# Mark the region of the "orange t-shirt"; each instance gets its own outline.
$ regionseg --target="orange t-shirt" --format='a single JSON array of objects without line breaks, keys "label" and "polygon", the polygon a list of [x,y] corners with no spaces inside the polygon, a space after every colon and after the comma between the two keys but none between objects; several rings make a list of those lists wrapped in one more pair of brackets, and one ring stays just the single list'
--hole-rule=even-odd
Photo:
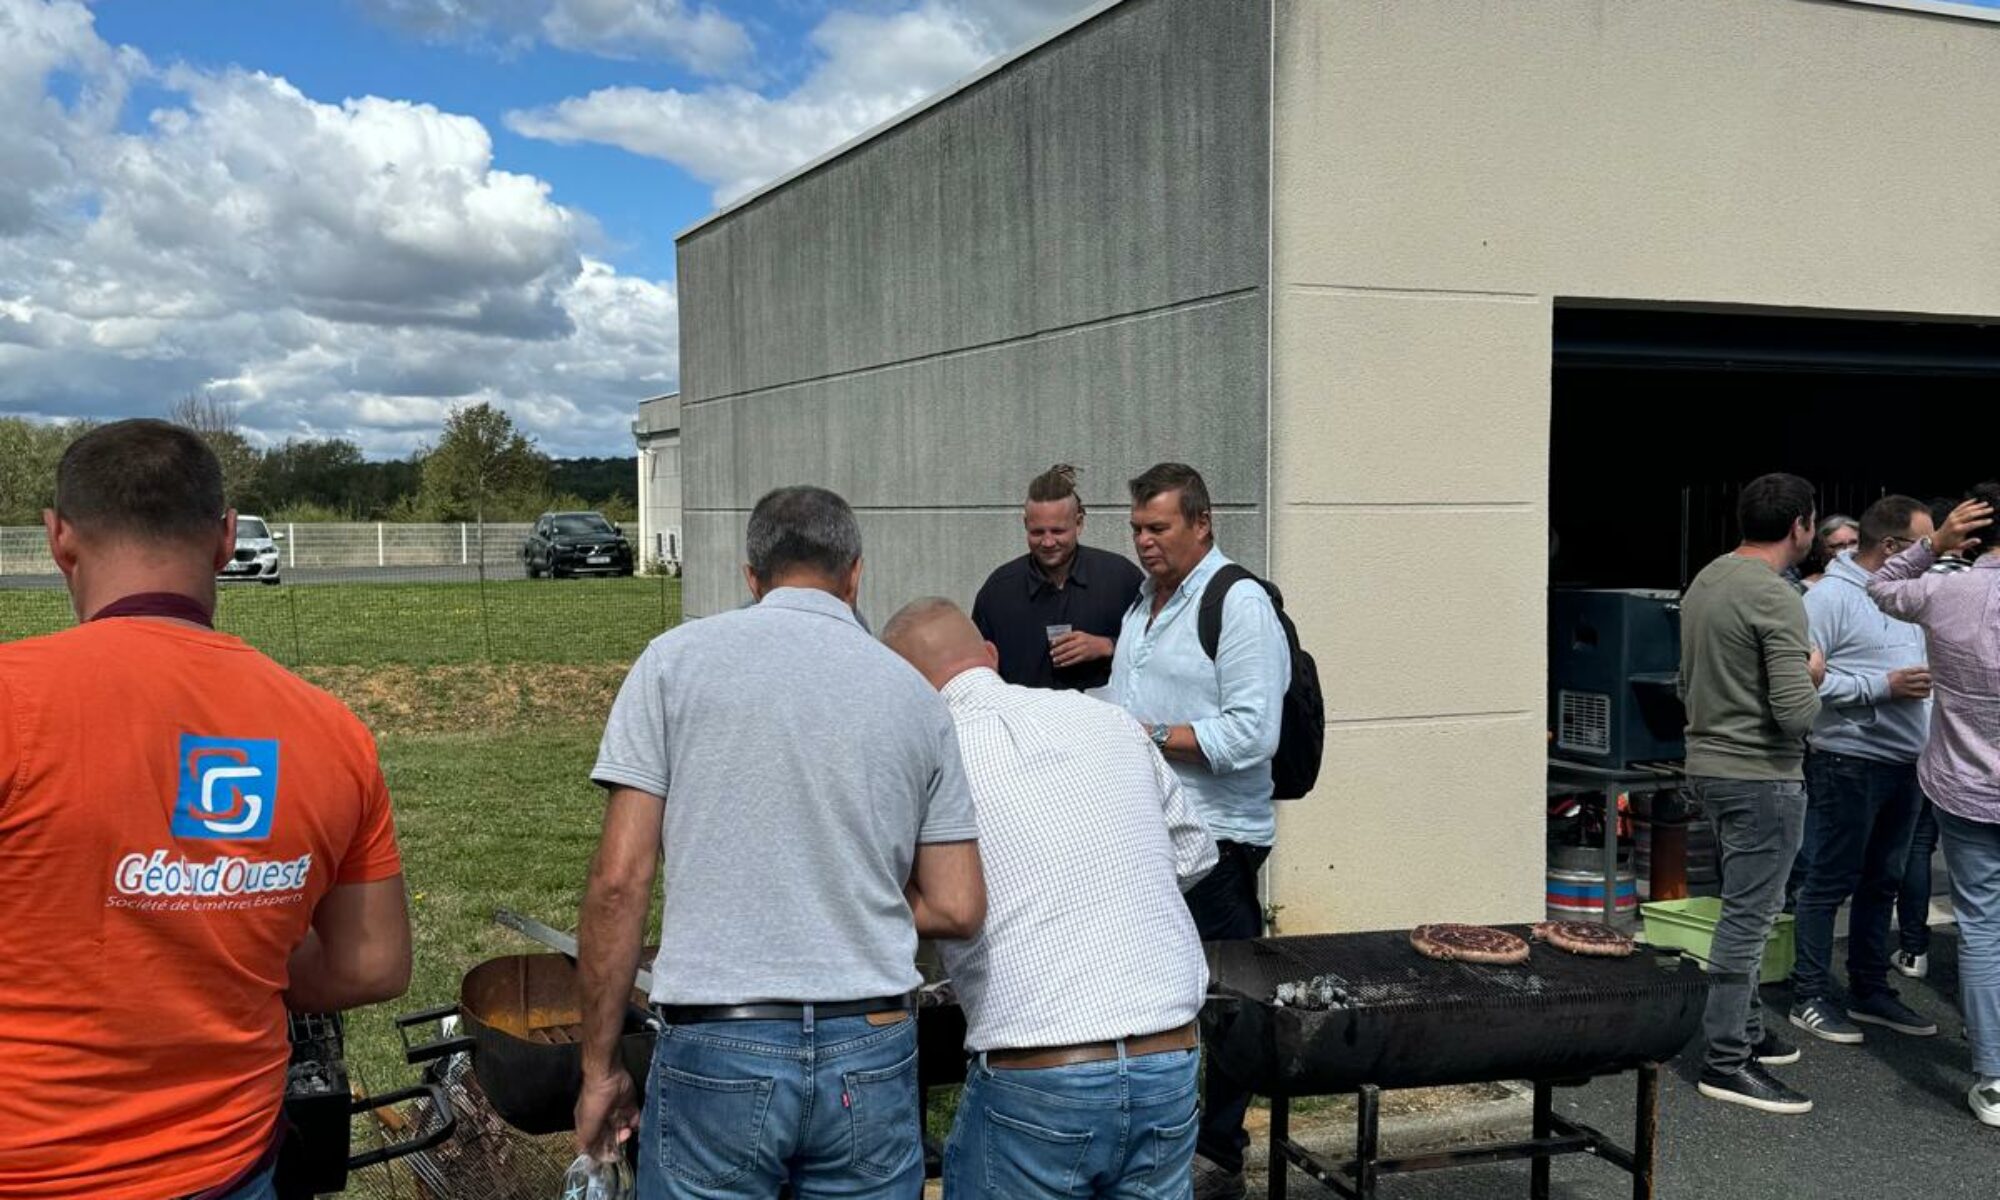
[{"label": "orange t-shirt", "polygon": [[316,905],[332,886],[389,879],[401,871],[388,798],[370,734],[345,707],[232,636],[154,619],[117,617],[0,647],[0,1200],[81,1195],[152,1200],[185,1195],[224,1183],[254,1163],[268,1145],[281,1107],[289,1049],[283,1000],[289,954],[305,936]]}]

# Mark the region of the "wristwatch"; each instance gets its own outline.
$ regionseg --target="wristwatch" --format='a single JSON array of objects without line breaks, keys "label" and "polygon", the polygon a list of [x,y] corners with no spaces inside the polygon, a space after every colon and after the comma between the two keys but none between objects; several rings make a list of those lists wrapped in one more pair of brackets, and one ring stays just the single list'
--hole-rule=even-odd
[{"label": "wristwatch", "polygon": [[1151,727],[1149,735],[1154,744],[1163,749],[1167,746],[1171,731],[1171,725],[1162,723]]}]

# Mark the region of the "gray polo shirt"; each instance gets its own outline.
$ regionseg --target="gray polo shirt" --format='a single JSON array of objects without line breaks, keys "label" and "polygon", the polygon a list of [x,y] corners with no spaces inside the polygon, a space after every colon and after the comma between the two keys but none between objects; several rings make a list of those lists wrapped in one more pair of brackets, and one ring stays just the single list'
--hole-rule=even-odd
[{"label": "gray polo shirt", "polygon": [[653,969],[655,1003],[722,1004],[762,1001],[829,1002],[898,994],[917,986],[915,926],[903,894],[918,844],[976,839],[974,813],[950,717],[942,699],[913,668],[861,630],[848,606],[823,591],[780,587],[755,606],[690,622],[656,639],[633,666],[614,705],[591,778],[603,786],[627,786],[665,797],[662,946]]}]

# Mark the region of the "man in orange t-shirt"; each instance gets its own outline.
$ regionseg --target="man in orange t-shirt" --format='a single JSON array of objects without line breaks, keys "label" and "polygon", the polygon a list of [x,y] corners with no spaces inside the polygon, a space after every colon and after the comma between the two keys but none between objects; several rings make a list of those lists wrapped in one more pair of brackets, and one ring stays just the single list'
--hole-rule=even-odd
[{"label": "man in orange t-shirt", "polygon": [[288,1054],[286,1011],[331,1012],[400,996],[409,978],[409,927],[389,801],[369,733],[346,708],[235,638],[210,629],[216,571],[234,551],[234,514],[225,507],[217,459],[193,433],[161,421],[122,421],[83,435],[62,458],[46,530],[82,625],[62,633],[0,645],[0,1200],[67,1196],[260,1200],[270,1196]]}]

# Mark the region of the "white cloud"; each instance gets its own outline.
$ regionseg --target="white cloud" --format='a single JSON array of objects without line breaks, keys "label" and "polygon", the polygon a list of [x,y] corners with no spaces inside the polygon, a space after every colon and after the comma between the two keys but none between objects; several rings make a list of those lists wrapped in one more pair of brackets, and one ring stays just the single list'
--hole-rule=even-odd
[{"label": "white cloud", "polygon": [[[556,203],[544,181],[495,168],[490,137],[480,122],[421,104],[370,97],[328,105],[264,73],[155,69],[134,51],[110,47],[95,35],[88,10],[67,0],[0,0],[0,298],[0,412],[108,416],[160,413],[181,393],[207,387],[236,400],[255,437],[347,435],[377,453],[403,453],[433,433],[450,404],[490,399],[509,409],[556,453],[622,450],[634,402],[675,385],[677,324],[670,287],[619,273],[583,251],[596,237],[588,217]],[[171,90],[174,102],[153,112],[140,133],[119,129],[119,112],[132,84],[141,79]],[[55,75],[70,76],[69,105],[51,98]]]},{"label": "white cloud", "polygon": [[672,60],[705,75],[723,75],[747,62],[753,49],[747,30],[711,5],[673,0],[360,0],[361,7],[376,19],[426,38],[491,45],[502,52],[515,52],[538,40],[565,49],[619,60]]},{"label": "white cloud", "polygon": [[975,70],[997,55],[1086,6],[1087,0],[926,0],[916,6],[888,13],[837,9],[827,15],[809,36],[817,63],[791,91],[773,97],[734,84],[693,91],[614,87],[506,116],[507,125],[521,135],[562,143],[601,142],[678,165],[711,186],[719,205],[747,193],[916,103]]},{"label": "white cloud", "polygon": [[955,6],[970,19],[988,31],[1003,49],[1011,49],[1032,40],[1091,6],[1097,0],[955,0]]}]

